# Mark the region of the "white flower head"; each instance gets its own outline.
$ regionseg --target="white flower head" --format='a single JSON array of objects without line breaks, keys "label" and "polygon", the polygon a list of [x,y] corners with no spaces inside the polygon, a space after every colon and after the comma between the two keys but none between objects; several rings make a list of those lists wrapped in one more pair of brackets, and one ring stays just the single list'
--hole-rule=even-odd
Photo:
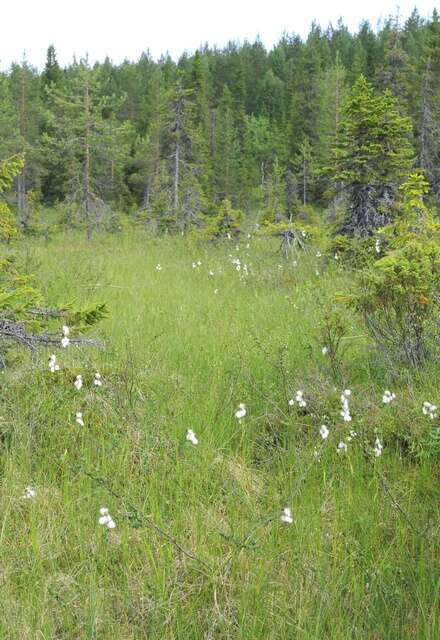
[{"label": "white flower head", "polygon": [[209,276],[212,276],[210,277],[214,276],[214,273],[211,268],[209,271]]},{"label": "white flower head", "polygon": [[75,388],[79,391],[82,388],[83,384],[83,379],[81,374],[78,374],[76,378],[74,384]]},{"label": "white flower head", "polygon": [[427,416],[432,420],[436,419],[438,414],[437,413],[437,406],[427,401],[426,400],[423,404],[422,409],[423,414]]},{"label": "white flower head", "polygon": [[217,295],[219,291],[218,287],[217,289],[214,290],[214,294]]},{"label": "white flower head", "polygon": [[26,499],[31,499],[35,498],[37,494],[35,489],[33,487],[29,486],[28,485],[25,489],[25,492],[23,498]]},{"label": "white flower head", "polygon": [[235,413],[235,417],[239,420],[243,419],[246,415],[247,412],[246,407],[244,403],[240,403],[239,406],[238,410]]},{"label": "white flower head", "polygon": [[357,437],[357,432],[353,430],[350,430],[349,435],[347,437],[347,441],[350,442],[356,437]]},{"label": "white flower head", "polygon": [[286,524],[292,524],[293,522],[293,517],[290,508],[287,507],[283,509],[283,510],[280,517],[281,522],[282,522]]},{"label": "white flower head", "polygon": [[80,411],[76,412],[75,417],[77,424],[78,424],[83,427],[84,427],[83,415],[82,412],[78,412]]},{"label": "white flower head", "polygon": [[322,425],[319,431],[321,436],[323,440],[326,440],[328,438],[329,434],[329,430],[326,425]]},{"label": "white flower head", "polygon": [[387,390],[385,390],[383,395],[382,400],[384,404],[390,404],[396,398],[396,394]]},{"label": "white flower head", "polygon": [[155,268],[157,272],[158,271],[161,271],[162,269],[162,267],[160,263],[158,263]]},{"label": "white flower head", "polygon": [[98,521],[100,525],[104,526],[108,529],[113,529],[117,526],[116,525],[113,519],[110,515],[108,509],[104,507],[103,506],[100,510],[100,517]]},{"label": "white flower head", "polygon": [[379,438],[376,438],[375,443],[374,452],[376,457],[380,457],[382,453],[383,446],[380,441]]},{"label": "white flower head", "polygon": [[346,443],[344,441],[340,441],[337,446],[338,453],[339,452],[346,452],[348,448]]},{"label": "white flower head", "polygon": [[189,429],[187,432],[186,436],[186,440],[190,442],[194,445],[197,445],[199,441],[195,434],[193,430]]},{"label": "white flower head", "polygon": [[341,409],[340,414],[344,422],[351,422],[352,420],[349,407],[349,398],[351,395],[351,389],[345,389],[341,395],[340,399],[341,401]]},{"label": "white flower head", "polygon": [[381,246],[380,239],[378,238],[375,243],[375,250],[377,254],[380,254],[381,250]]},{"label": "white flower head", "polygon": [[52,354],[49,359],[49,368],[52,373],[53,373],[60,370],[60,368],[58,364],[57,363],[57,359],[55,355],[53,354]]},{"label": "white flower head", "polygon": [[101,374],[98,372],[95,373],[94,381],[94,385],[97,387],[101,387],[103,383]]},{"label": "white flower head", "polygon": [[64,325],[62,327],[62,331],[64,336],[69,336],[70,334],[70,330],[68,326]]},{"label": "white flower head", "polygon": [[307,406],[307,402],[304,398],[304,394],[302,390],[299,390],[296,392],[295,399],[296,402],[300,408],[304,408]]},{"label": "white flower head", "polygon": [[329,351],[329,347],[328,346],[324,346],[321,351],[323,356],[328,355]]},{"label": "white flower head", "polygon": [[64,335],[61,340],[61,344],[63,348],[67,348],[69,346],[70,342],[70,340],[68,336],[66,335]]}]

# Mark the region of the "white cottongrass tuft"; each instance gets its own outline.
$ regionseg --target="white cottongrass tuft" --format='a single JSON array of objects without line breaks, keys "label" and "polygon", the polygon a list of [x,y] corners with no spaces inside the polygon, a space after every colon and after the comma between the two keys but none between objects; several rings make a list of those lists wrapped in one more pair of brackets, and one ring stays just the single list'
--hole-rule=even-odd
[{"label": "white cottongrass tuft", "polygon": [[349,435],[347,437],[347,441],[350,442],[357,436],[357,432],[353,430],[350,430]]},{"label": "white cottongrass tuft", "polygon": [[84,426],[83,413],[78,411],[77,413],[76,411],[75,417],[77,424],[81,425],[79,426]]},{"label": "white cottongrass tuft", "polygon": [[324,346],[321,351],[323,356],[328,355],[329,351],[329,347],[328,346]]},{"label": "white cottongrass tuft", "polygon": [[103,383],[101,374],[98,372],[96,372],[94,378],[94,385],[97,387],[101,387]]},{"label": "white cottongrass tuft", "polygon": [[247,412],[245,404],[241,403],[239,404],[239,408],[235,413],[235,417],[239,420],[243,419],[246,415]]},{"label": "white cottongrass tuft", "polygon": [[61,344],[63,348],[67,348],[69,346],[70,342],[69,336],[70,332],[69,326],[63,325],[62,329],[63,335],[63,336],[61,340]]},{"label": "white cottongrass tuft", "polygon": [[396,398],[396,394],[385,389],[382,400],[384,404],[390,404]]},{"label": "white cottongrass tuft", "polygon": [[348,448],[346,443],[344,441],[340,441],[337,446],[338,453],[339,452],[346,452]]},{"label": "white cottongrass tuft", "polygon": [[379,438],[376,438],[375,443],[374,452],[376,457],[380,457],[382,453],[383,446],[380,441]]},{"label": "white cottongrass tuft", "polygon": [[329,430],[326,425],[322,425],[320,428],[319,432],[323,440],[325,440],[328,438],[329,434]]},{"label": "white cottongrass tuft", "polygon": [[423,414],[427,416],[432,420],[436,419],[438,414],[437,413],[437,406],[427,401],[426,400],[423,404],[422,409]]},{"label": "white cottongrass tuft", "polygon": [[307,406],[307,402],[304,398],[304,394],[302,390],[298,390],[296,393],[294,401],[293,399],[289,400],[289,406],[294,406],[295,402],[300,408],[304,408]]},{"label": "white cottongrass tuft", "polygon": [[193,430],[189,429],[187,432],[186,436],[186,440],[190,442],[194,445],[197,445],[199,441],[195,434]]},{"label": "white cottongrass tuft", "polygon": [[286,524],[292,524],[293,522],[293,517],[290,508],[286,507],[285,507],[282,512],[280,518],[281,522],[285,523]]},{"label": "white cottongrass tuft", "polygon": [[83,384],[83,379],[81,374],[78,374],[76,378],[74,384],[75,388],[79,391],[82,388]]},{"label": "white cottongrass tuft", "polygon": [[100,513],[99,524],[106,527],[108,529],[113,529],[117,526],[116,525],[112,517],[110,516],[108,508],[104,507],[100,508]]},{"label": "white cottongrass tuft", "polygon": [[49,359],[49,368],[52,373],[53,373],[60,370],[60,368],[58,364],[57,363],[57,359],[55,355],[53,354],[52,354]]},{"label": "white cottongrass tuft", "polygon": [[37,494],[35,489],[33,487],[29,486],[28,485],[25,489],[25,492],[23,498],[26,499],[31,499],[35,498]]},{"label": "white cottongrass tuft", "polygon": [[351,395],[351,389],[347,389],[342,392],[340,399],[341,401],[341,410],[340,414],[345,422],[351,422],[352,420],[349,407],[349,398]]}]

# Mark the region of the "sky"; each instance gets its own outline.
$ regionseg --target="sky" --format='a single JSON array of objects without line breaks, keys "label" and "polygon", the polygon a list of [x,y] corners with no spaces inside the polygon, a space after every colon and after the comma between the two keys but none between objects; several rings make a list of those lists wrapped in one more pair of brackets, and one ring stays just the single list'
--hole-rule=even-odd
[{"label": "sky", "polygon": [[325,27],[330,23],[335,24],[340,16],[351,31],[356,30],[362,19],[368,19],[375,29],[379,20],[397,12],[397,6],[404,22],[416,4],[422,17],[429,17],[436,6],[440,9],[440,3],[426,0],[370,0],[366,4],[352,0],[211,0],[27,0],[15,1],[7,0],[1,9],[0,52],[0,69],[6,69],[14,61],[21,61],[24,51],[31,64],[43,68],[48,44],[54,44],[60,64],[65,65],[71,62],[74,55],[78,58],[88,55],[90,63],[108,56],[117,64],[125,59],[137,60],[142,52],[149,50],[154,59],[167,52],[176,60],[184,51],[192,52],[204,43],[221,46],[231,40],[242,41],[246,39],[253,41],[258,34],[266,47],[270,48],[284,32],[297,33],[305,38],[313,19]]}]

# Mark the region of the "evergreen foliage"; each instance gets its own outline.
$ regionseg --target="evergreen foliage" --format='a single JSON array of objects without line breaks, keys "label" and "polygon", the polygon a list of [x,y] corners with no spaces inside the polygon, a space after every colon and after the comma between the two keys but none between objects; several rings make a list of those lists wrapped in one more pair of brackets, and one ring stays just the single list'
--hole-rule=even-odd
[{"label": "evergreen foliage", "polygon": [[227,199],[244,213],[260,217],[274,194],[274,166],[283,178],[276,186],[283,216],[297,216],[299,203],[314,206],[334,217],[343,212],[344,198],[347,210],[340,230],[350,235],[365,236],[393,219],[397,191],[409,169],[412,156],[416,167],[423,168],[438,206],[440,190],[440,25],[437,11],[426,21],[415,11],[403,26],[396,17],[388,19],[376,33],[366,21],[361,24],[357,33],[350,33],[342,21],[324,30],[314,23],[305,41],[294,34],[285,34],[270,52],[260,42],[229,43],[224,49],[205,47],[174,61],[167,55],[155,62],[147,51],[136,61],[115,65],[108,59],[91,67],[85,59],[61,69],[53,44],[48,47],[45,69],[40,73],[25,60],[13,65],[9,73],[0,75],[0,157],[23,153],[27,161],[7,197],[15,206],[19,227],[26,229],[32,226],[29,192],[34,207],[65,203],[63,223],[86,226],[89,237],[94,229],[111,227],[121,211],[133,213],[133,218],[160,230],[185,231],[203,226],[205,216],[211,216],[221,201]]}]

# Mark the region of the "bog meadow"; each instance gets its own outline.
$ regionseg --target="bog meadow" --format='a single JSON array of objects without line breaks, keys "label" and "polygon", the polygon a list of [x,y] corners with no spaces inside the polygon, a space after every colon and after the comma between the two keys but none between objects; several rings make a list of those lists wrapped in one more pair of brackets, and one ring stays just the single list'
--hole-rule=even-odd
[{"label": "bog meadow", "polygon": [[0,76],[0,635],[4,640],[103,639],[437,640],[440,636],[440,487],[440,19],[436,11],[426,20],[415,11],[403,25],[393,16],[376,31],[365,21],[354,34],[341,23],[325,30],[313,24],[307,39],[285,34],[269,52],[259,40],[184,54],[177,62],[166,56],[155,62],[147,52],[136,62],[90,64],[85,58],[61,68],[54,46],[48,47],[46,68],[38,70],[25,59]]}]

